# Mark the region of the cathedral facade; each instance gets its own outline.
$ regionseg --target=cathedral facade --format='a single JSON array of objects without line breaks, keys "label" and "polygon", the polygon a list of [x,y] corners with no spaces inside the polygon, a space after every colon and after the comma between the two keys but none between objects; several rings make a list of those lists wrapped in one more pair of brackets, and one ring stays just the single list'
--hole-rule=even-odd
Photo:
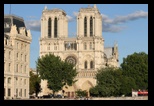
[{"label": "cathedral facade", "polygon": [[[102,16],[99,11],[96,5],[92,6],[94,7],[81,8],[76,18],[77,24],[77,34],[75,38],[69,38],[68,35],[68,19],[64,10],[60,9],[52,9],[50,10],[45,7],[42,13],[41,22],[41,28],[40,49],[40,57],[46,54],[50,53],[61,57],[62,60],[65,60],[74,64],[78,72],[78,75],[76,76],[77,82],[71,86],[67,88],[69,89],[64,88],[65,94],[69,97],[74,97],[75,95],[75,91],[79,89],[85,90],[88,92],[90,88],[95,86],[96,85],[96,81],[95,76],[97,72],[98,69],[108,66],[118,67],[118,48],[116,44],[112,47],[105,48],[104,45],[104,40],[102,34]],[[47,87],[47,81],[43,80],[42,79],[41,84],[42,90],[41,95],[45,95],[51,92]]]}]

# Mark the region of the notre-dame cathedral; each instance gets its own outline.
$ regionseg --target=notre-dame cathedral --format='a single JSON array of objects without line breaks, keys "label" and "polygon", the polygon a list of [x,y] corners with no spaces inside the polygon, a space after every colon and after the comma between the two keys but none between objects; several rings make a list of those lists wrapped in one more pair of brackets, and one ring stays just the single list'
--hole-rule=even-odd
[{"label": "notre-dame cathedral", "polygon": [[[92,6],[94,7],[81,8],[76,18],[77,28],[77,33],[75,38],[69,38],[68,35],[68,19],[64,10],[60,9],[51,9],[51,10],[46,7],[44,9],[42,13],[41,22],[41,28],[40,49],[40,57],[45,54],[52,53],[61,57],[62,60],[66,60],[74,64],[75,64],[78,74],[75,79],[79,80],[74,84],[66,89],[66,88],[63,89],[68,97],[74,97],[75,95],[75,91],[79,89],[85,90],[89,91],[90,88],[95,86],[96,84],[95,74],[97,73],[97,70],[103,67],[109,66],[118,67],[118,48],[116,43],[113,47],[109,47],[105,48],[104,45],[104,40],[102,34],[102,17],[96,5]],[[42,91],[39,95],[45,95],[51,92],[47,87],[47,81],[43,80],[41,82]]]}]

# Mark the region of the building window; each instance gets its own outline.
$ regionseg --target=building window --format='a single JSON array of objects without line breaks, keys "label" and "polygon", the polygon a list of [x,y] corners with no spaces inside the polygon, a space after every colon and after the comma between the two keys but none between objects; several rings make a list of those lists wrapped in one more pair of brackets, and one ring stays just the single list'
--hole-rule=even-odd
[{"label": "building window", "polygon": [[9,67],[8,71],[10,72],[11,68],[11,63],[9,63],[9,65],[8,69]]},{"label": "building window", "polygon": [[48,21],[48,37],[51,38],[51,24],[52,26],[51,22],[51,18],[49,18]]},{"label": "building window", "polygon": [[18,63],[16,66],[16,72],[18,72]]},{"label": "building window", "polygon": [[90,42],[90,50],[92,50],[92,42]]},{"label": "building window", "polygon": [[92,70],[93,66],[93,61],[91,61],[90,63],[90,67]]},{"label": "building window", "polygon": [[90,19],[90,36],[93,36],[93,20],[91,16]]},{"label": "building window", "polygon": [[22,98],[22,89],[20,89],[20,95]]},{"label": "building window", "polygon": [[87,35],[87,18],[85,16],[84,21],[84,37],[88,36]]},{"label": "building window", "polygon": [[11,78],[9,76],[8,80],[8,84],[11,84]]},{"label": "building window", "polygon": [[25,61],[26,63],[26,58],[27,56],[25,54]]},{"label": "building window", "polygon": [[12,89],[8,88],[8,96],[11,96],[11,90]]},{"label": "building window", "polygon": [[85,41],[84,46],[84,50],[88,49],[87,48],[87,45]]},{"label": "building window", "polygon": [[17,54],[17,61],[18,59],[18,52]]},{"label": "building window", "polygon": [[85,61],[84,66],[85,69],[87,69],[87,61]]},{"label": "building window", "polygon": [[8,84],[11,84],[11,78],[9,76],[8,80]]},{"label": "building window", "polygon": [[26,98],[26,89],[24,89],[24,95]]},{"label": "building window", "polygon": [[26,79],[24,79],[24,85],[26,85]]},{"label": "building window", "polygon": [[21,55],[21,62],[22,60],[22,53]]},{"label": "building window", "polygon": [[7,39],[5,39],[5,43],[7,46]]},{"label": "building window", "polygon": [[57,38],[57,18],[55,18],[54,23],[54,38]]},{"label": "building window", "polygon": [[16,89],[16,97],[18,97],[18,89]]},{"label": "building window", "polygon": [[22,77],[20,80],[20,85],[22,85]]}]

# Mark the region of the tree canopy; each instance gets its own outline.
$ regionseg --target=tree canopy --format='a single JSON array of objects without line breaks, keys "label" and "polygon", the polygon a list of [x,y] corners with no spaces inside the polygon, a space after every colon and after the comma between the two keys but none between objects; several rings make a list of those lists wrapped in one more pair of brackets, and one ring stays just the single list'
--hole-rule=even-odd
[{"label": "tree canopy", "polygon": [[47,80],[48,84],[48,88],[52,90],[53,92],[53,93],[58,91],[61,90],[62,90],[63,86],[68,85],[70,86],[76,81],[75,78],[77,74],[76,70],[74,66],[74,64],[69,63],[65,61],[62,61],[60,57],[58,56],[56,56],[52,54],[47,54],[45,55],[40,58],[39,57],[36,63],[37,65],[37,69],[41,77],[41,79],[46,80]]},{"label": "tree canopy", "polygon": [[92,95],[107,96],[112,96],[117,95],[119,94],[119,90],[121,85],[121,83],[119,79],[122,74],[122,72],[112,67],[105,67],[107,68],[103,68],[99,70],[98,69],[98,73],[96,75],[97,84],[95,88],[91,88],[90,91],[92,94]]},{"label": "tree canopy", "polygon": [[136,52],[132,54],[127,56],[127,57],[123,59],[123,64],[122,62],[121,67],[123,71],[123,75],[129,77],[133,78],[135,80],[136,88],[137,89],[147,89],[148,87],[148,55],[146,53],[142,52],[136,53]]}]

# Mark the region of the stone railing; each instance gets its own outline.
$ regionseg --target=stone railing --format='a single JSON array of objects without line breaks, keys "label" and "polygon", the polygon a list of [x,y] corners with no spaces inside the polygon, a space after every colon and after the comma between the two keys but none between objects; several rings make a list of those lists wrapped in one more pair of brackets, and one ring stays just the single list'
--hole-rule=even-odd
[{"label": "stone railing", "polygon": [[97,72],[96,71],[86,70],[88,71],[83,70],[85,71],[79,71],[77,77],[95,77],[95,76]]}]

